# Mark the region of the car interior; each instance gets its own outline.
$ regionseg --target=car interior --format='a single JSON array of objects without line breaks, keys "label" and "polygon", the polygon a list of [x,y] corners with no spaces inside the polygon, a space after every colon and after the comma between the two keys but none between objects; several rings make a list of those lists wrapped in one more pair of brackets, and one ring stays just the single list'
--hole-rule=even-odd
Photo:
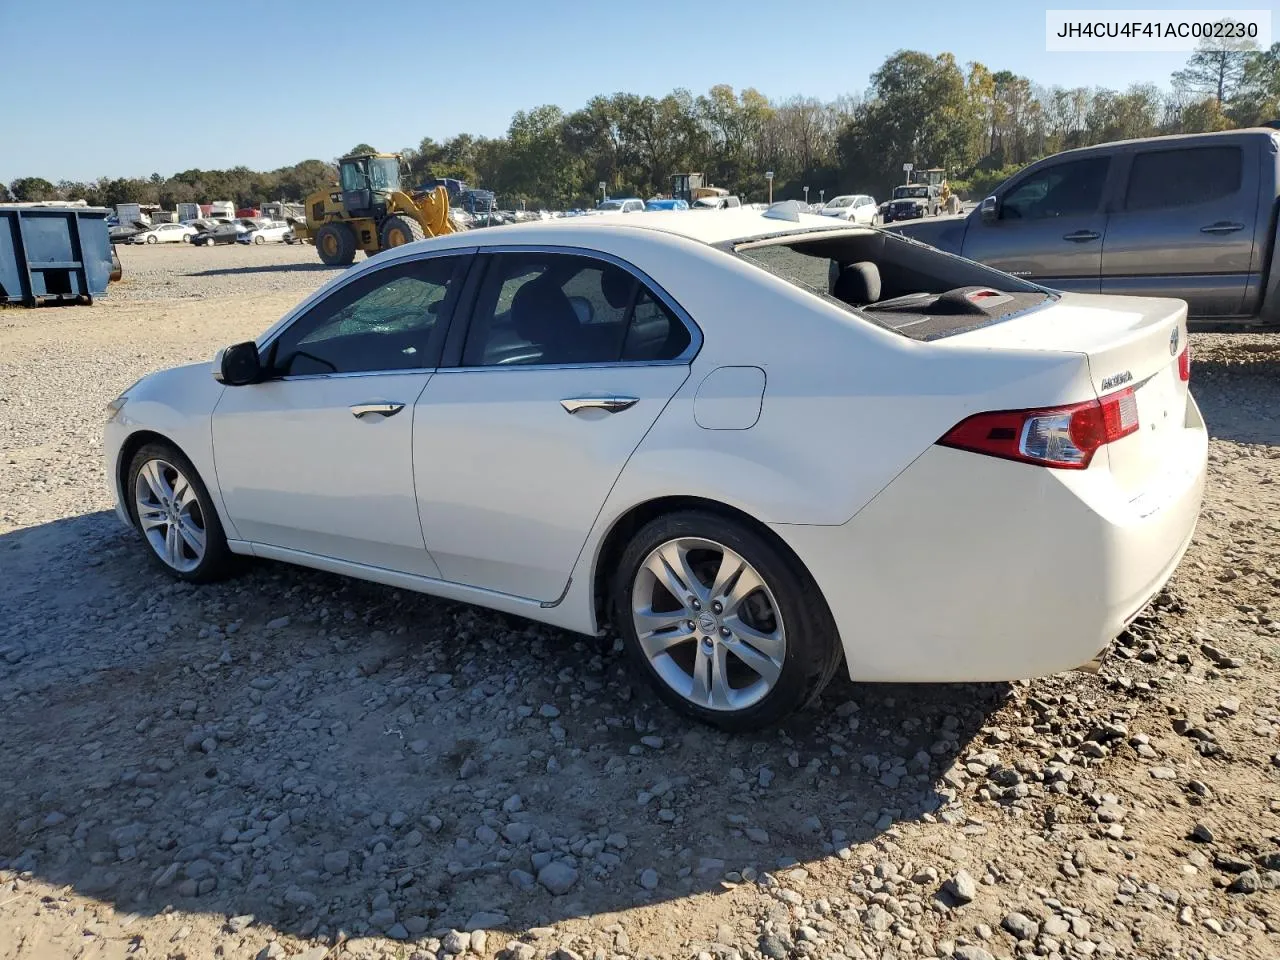
[{"label": "car interior", "polygon": [[547,365],[668,360],[677,357],[689,343],[689,331],[632,274],[611,264],[585,257],[502,255],[491,260],[473,311],[473,318],[462,360],[464,366],[520,365],[531,364]]},{"label": "car interior", "polygon": [[825,231],[789,242],[783,237],[760,244],[738,244],[737,254],[804,289],[851,308],[874,323],[914,339],[929,340],[992,324],[1050,300],[1053,295],[1039,286],[882,231],[841,231],[833,235]]}]

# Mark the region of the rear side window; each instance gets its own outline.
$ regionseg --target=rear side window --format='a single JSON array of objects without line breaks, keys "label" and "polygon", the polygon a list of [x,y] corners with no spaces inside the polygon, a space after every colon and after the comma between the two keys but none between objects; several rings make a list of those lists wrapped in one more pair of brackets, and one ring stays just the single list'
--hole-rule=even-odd
[{"label": "rear side window", "polygon": [[1194,205],[1232,196],[1241,189],[1243,170],[1243,152],[1239,146],[1213,146],[1139,153],[1133,159],[1125,200],[1125,210],[1147,210]]},{"label": "rear side window", "polygon": [[497,254],[491,259],[478,294],[462,359],[462,366],[593,364],[676,359],[690,345],[690,332],[634,275],[614,264],[583,255],[538,252]]}]

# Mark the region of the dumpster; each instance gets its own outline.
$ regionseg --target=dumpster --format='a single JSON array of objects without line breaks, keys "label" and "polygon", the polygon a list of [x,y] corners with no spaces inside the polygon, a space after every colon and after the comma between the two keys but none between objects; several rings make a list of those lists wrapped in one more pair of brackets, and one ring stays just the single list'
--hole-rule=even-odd
[{"label": "dumpster", "polygon": [[92,303],[93,297],[105,292],[113,268],[106,219],[111,210],[86,206],[43,204],[0,204],[0,303],[20,303],[31,307],[41,303]]}]

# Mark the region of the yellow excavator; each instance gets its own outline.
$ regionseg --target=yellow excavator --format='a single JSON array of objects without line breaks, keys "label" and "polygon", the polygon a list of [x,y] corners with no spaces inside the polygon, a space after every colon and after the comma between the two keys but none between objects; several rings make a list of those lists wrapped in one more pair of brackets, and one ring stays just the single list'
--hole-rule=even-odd
[{"label": "yellow excavator", "polygon": [[295,239],[313,241],[322,261],[330,266],[344,266],[352,263],[358,249],[372,256],[384,249],[426,238],[455,232],[461,228],[449,217],[449,194],[443,185],[422,193],[411,193],[401,187],[402,157],[398,154],[375,153],[343,157],[339,161],[339,182],[331,189],[314,192],[305,200],[305,218],[292,221]]}]

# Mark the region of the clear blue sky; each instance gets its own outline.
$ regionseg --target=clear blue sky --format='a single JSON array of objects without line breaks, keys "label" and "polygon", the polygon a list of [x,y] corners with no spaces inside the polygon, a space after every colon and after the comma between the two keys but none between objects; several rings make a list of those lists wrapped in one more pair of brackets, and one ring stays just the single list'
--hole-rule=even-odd
[{"label": "clear blue sky", "polygon": [[[1124,87],[1139,81],[1167,85],[1170,73],[1186,60],[1183,54],[1065,54],[1044,51],[1044,9],[1142,7],[1144,2],[1019,2],[812,0],[801,3],[755,0],[613,0],[470,0],[448,3],[405,0],[0,0],[0,182],[27,175],[77,180],[235,166],[270,169],[310,158],[331,159],[362,140],[387,151],[462,132],[501,135],[515,110],[552,102],[572,111],[596,93],[664,94],[678,85],[699,93],[717,83],[756,88],[774,99],[800,93],[825,99],[866,89],[870,73],[893,51],[909,47],[1013,71],[1045,85]],[[1275,1],[1255,0],[1239,5],[1265,8]],[[1197,5],[1161,0],[1161,8]]]}]

